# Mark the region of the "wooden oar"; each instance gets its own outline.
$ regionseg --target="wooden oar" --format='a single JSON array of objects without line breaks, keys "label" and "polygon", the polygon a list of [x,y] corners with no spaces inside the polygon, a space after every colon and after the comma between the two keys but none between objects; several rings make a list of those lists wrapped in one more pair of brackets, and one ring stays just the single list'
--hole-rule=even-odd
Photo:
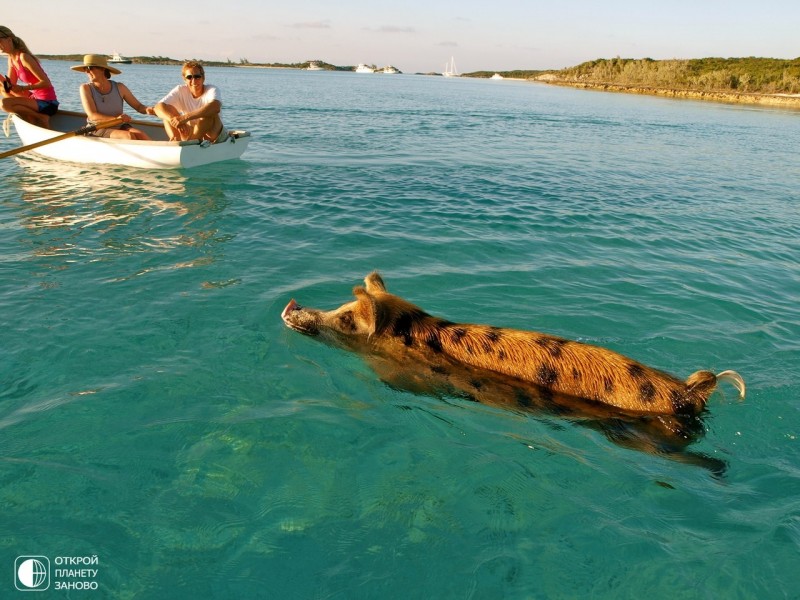
[{"label": "wooden oar", "polygon": [[97,130],[116,126],[121,124],[123,120],[122,116],[116,118],[90,125],[86,125],[74,131],[70,132],[31,144],[0,153],[0,159],[27,151],[49,144],[73,137],[89,134]]}]

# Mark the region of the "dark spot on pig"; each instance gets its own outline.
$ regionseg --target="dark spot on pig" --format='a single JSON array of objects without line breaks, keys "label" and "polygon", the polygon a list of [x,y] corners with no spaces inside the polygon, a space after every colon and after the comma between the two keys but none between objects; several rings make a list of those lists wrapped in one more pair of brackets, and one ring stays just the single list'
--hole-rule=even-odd
[{"label": "dark spot on pig", "polygon": [[546,336],[544,336],[537,339],[536,343],[545,349],[552,357],[557,359],[561,357],[562,352],[562,348],[567,342],[567,340]]},{"label": "dark spot on pig", "polygon": [[448,375],[449,373],[447,369],[441,366],[435,365],[430,367],[431,372],[432,372],[439,375]]},{"label": "dark spot on pig", "polygon": [[503,360],[505,360],[507,356],[504,350],[502,349],[501,348],[498,352],[498,359],[502,361]]},{"label": "dark spot on pig", "polygon": [[455,343],[461,343],[463,338],[467,333],[466,328],[457,327],[452,329],[452,336]]},{"label": "dark spot on pig", "polygon": [[493,343],[499,342],[502,336],[500,328],[493,327],[487,334],[487,338]]},{"label": "dark spot on pig", "polygon": [[460,342],[462,346],[467,353],[471,355],[475,355],[475,349],[472,343],[471,342],[470,338],[467,337],[466,339],[462,339]]},{"label": "dark spot on pig", "polygon": [[482,381],[475,379],[474,379],[470,381],[470,385],[477,390],[480,390],[483,386],[484,385]]},{"label": "dark spot on pig", "polygon": [[432,350],[437,353],[442,353],[442,348],[441,341],[438,330],[433,330],[428,332],[425,341],[426,345]]},{"label": "dark spot on pig", "polygon": [[549,365],[543,364],[545,365],[540,366],[536,374],[536,382],[543,386],[550,387],[554,385],[558,378],[558,371]]},{"label": "dark spot on pig", "polygon": [[574,380],[579,381],[582,379],[582,375],[581,371],[574,367],[573,366],[572,372],[572,376]]},{"label": "dark spot on pig", "polygon": [[610,378],[606,377],[605,379],[604,377],[604,390],[608,393],[612,393],[614,389],[614,383]]},{"label": "dark spot on pig", "polygon": [[356,330],[356,326],[353,314],[351,311],[340,314],[337,319],[338,323],[339,329],[344,332],[354,333]]},{"label": "dark spot on pig", "polygon": [[630,363],[628,366],[628,371],[631,376],[635,379],[641,379],[646,377],[644,369],[640,364],[634,363]]},{"label": "dark spot on pig", "polygon": [[394,336],[403,338],[404,344],[407,346],[411,346],[413,342],[411,331],[414,320],[412,315],[407,312],[403,312],[395,321],[392,332]]},{"label": "dark spot on pig", "polygon": [[652,382],[646,381],[640,385],[640,396],[643,402],[647,404],[651,403],[654,401],[656,394],[656,390]]}]

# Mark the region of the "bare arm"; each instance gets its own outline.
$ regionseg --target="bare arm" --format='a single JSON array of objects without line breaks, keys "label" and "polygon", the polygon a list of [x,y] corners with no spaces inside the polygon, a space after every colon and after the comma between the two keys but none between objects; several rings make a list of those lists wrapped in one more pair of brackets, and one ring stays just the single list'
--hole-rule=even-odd
[{"label": "bare arm", "polygon": [[156,114],[153,108],[145,105],[136,98],[125,84],[118,82],[117,85],[120,90],[123,100],[138,112],[144,114],[152,115]]},{"label": "bare arm", "polygon": [[154,107],[154,114],[162,119],[169,119],[173,116],[171,112],[170,113],[166,107],[169,105],[162,102],[158,102]]},{"label": "bare arm", "polygon": [[198,109],[181,115],[177,118],[181,124],[191,120],[208,117],[211,117],[220,113],[221,109],[221,101],[215,100],[202,106]]},{"label": "bare arm", "polygon": [[157,103],[154,109],[155,114],[163,120],[165,124],[185,135],[190,131],[189,121],[206,117],[213,117],[219,113],[221,109],[221,104],[217,99],[195,110],[181,115],[178,110],[170,104],[162,102]]},{"label": "bare arm", "polygon": [[14,84],[12,91],[17,92],[21,94],[26,93],[32,90],[50,87],[51,83],[48,77],[37,60],[29,54],[23,52],[20,56],[20,62],[36,77],[37,81],[28,85],[16,85],[16,81],[11,82]]}]

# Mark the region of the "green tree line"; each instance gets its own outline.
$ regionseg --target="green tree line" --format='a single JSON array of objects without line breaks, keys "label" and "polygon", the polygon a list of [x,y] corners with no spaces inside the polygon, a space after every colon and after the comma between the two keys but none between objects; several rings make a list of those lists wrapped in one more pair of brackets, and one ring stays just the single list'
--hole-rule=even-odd
[{"label": "green tree line", "polygon": [[800,93],[800,58],[790,60],[752,57],[744,58],[717,58],[654,60],[649,58],[639,59],[598,59],[552,73],[560,80],[593,83],[613,84],[632,87],[651,87],[683,90],[751,93],[782,93],[795,94]]}]

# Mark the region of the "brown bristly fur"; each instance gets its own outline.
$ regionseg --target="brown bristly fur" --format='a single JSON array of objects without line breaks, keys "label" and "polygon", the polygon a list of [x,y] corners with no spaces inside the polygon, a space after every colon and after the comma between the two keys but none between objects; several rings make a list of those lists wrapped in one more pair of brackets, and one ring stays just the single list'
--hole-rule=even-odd
[{"label": "brown bristly fur", "polygon": [[711,371],[698,371],[684,381],[607,349],[537,332],[452,322],[432,316],[410,302],[388,293],[382,278],[376,272],[365,277],[365,286],[353,290],[356,299],[328,312],[304,307],[291,300],[280,316],[294,330],[361,353],[385,382],[399,389],[445,397],[453,395],[489,405],[535,413],[556,415],[598,430],[617,444],[705,467],[719,476],[725,471],[725,461],[687,451],[687,447],[704,432],[701,416],[706,400],[721,380],[732,383],[744,398],[746,384],[735,371],[725,371],[716,376]]},{"label": "brown bristly fur", "polygon": [[[660,414],[699,414],[717,384],[717,378],[711,371],[699,371],[691,375],[685,382],[610,350],[541,333],[479,325],[453,323],[432,316],[403,299],[388,293],[379,275],[373,274],[365,279],[368,288],[355,289],[358,300],[370,302],[369,310],[375,311],[375,335],[397,338],[405,345],[444,355],[453,360],[532,383],[559,394],[565,394],[639,413]],[[741,387],[736,383],[743,395],[743,380]]]}]

